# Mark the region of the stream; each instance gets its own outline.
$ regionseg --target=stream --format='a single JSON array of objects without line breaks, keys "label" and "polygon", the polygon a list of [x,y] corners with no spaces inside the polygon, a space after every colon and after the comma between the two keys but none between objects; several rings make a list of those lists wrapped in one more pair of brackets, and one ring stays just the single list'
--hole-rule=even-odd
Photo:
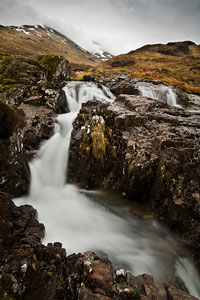
[{"label": "stream", "polygon": [[64,89],[68,100],[70,113],[59,115],[56,120],[54,135],[42,145],[37,157],[30,163],[31,175],[31,184],[29,196],[15,199],[16,206],[27,204],[32,205],[38,212],[38,218],[40,222],[44,223],[46,231],[43,244],[58,241],[62,243],[68,254],[83,252],[90,250],[94,251],[100,256],[106,256],[111,260],[115,268],[123,272],[129,271],[135,275],[146,273],[154,276],[156,282],[162,282],[166,280],[169,272],[180,278],[193,296],[200,298],[200,278],[191,260],[187,257],[178,255],[178,246],[173,236],[155,220],[151,218],[147,219],[136,216],[130,211],[135,211],[135,207],[126,198],[108,191],[90,191],[81,189],[74,185],[65,182],[69,151],[72,124],[83,102],[94,99],[102,101],[114,101],[114,97],[107,88],[100,89],[93,83],[70,82]]}]

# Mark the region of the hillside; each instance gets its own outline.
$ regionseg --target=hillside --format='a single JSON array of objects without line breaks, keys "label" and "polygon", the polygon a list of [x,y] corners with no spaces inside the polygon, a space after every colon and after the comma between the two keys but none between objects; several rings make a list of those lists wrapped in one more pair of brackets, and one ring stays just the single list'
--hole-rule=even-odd
[{"label": "hillside", "polygon": [[70,39],[56,31],[51,28],[43,26],[29,26],[27,25],[19,27],[11,26],[5,27],[0,25],[0,52],[13,55],[21,55],[27,57],[34,57],[37,55],[41,55],[51,53],[64,56],[73,66],[79,65],[83,65],[83,68],[87,66],[96,66],[100,61],[88,52],[80,47]]},{"label": "hillside", "polygon": [[200,47],[192,42],[186,41],[185,42],[169,43],[165,45],[161,44],[153,45],[147,45],[139,49],[115,57],[98,65],[96,70],[110,77],[117,75],[125,74],[126,76],[134,78],[141,77],[141,78],[158,79],[179,87],[188,92],[200,93]]}]

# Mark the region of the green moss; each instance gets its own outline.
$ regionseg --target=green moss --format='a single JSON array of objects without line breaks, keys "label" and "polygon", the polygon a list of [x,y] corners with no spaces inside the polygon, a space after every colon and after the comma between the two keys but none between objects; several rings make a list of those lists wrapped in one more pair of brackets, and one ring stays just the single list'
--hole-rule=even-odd
[{"label": "green moss", "polygon": [[85,153],[89,156],[90,156],[90,138],[88,134],[87,135],[87,130],[85,130],[83,136],[81,144],[80,142],[80,147],[81,151]]},{"label": "green moss", "polygon": [[112,156],[116,158],[117,156],[117,146],[112,146],[112,151],[111,149]]},{"label": "green moss", "polygon": [[43,55],[39,57],[39,60],[42,66],[46,67],[48,72],[47,75],[47,80],[51,82],[53,79],[53,77],[56,72],[56,70],[61,60],[61,57],[54,54],[46,54],[48,55]]},{"label": "green moss", "polygon": [[104,134],[105,130],[105,125],[99,122],[97,124],[93,126],[91,134],[92,142],[92,153],[94,157],[98,160],[104,161],[103,160],[105,153],[107,141]]}]

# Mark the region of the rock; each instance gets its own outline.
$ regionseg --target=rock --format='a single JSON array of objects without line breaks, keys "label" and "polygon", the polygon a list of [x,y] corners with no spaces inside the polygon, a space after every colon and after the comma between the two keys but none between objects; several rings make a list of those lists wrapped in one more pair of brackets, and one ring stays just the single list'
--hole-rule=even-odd
[{"label": "rock", "polygon": [[59,84],[64,81],[70,80],[71,73],[71,69],[69,63],[64,57],[52,54],[45,54],[47,55],[42,55],[38,57],[38,59],[41,65],[45,67],[47,70],[47,80],[50,82],[54,82],[57,84]]},{"label": "rock", "polygon": [[4,103],[0,102],[1,109],[0,120],[2,132],[0,131],[0,189],[5,192],[8,193],[14,197],[18,197],[28,193],[30,181],[30,173],[28,161],[33,158],[33,154],[38,150],[41,142],[49,138],[53,134],[55,113],[45,107],[32,105],[23,103],[17,108],[12,108]]},{"label": "rock", "polygon": [[[19,56],[7,56],[0,61],[0,68],[2,75],[0,79],[1,104],[0,122],[3,136],[0,137],[4,140],[0,145],[0,159],[1,163],[0,168],[0,189],[10,194],[14,197],[21,196],[28,193],[30,181],[30,174],[28,162],[36,153],[41,142],[47,139],[53,134],[55,113],[60,92],[59,91],[63,86],[63,81],[70,78],[70,67],[68,62],[63,57],[55,55],[44,55],[40,56],[36,59],[31,59]],[[7,104],[16,105],[12,110]],[[63,92],[61,92],[63,98]],[[21,124],[23,120],[24,124]]]},{"label": "rock", "polygon": [[126,79],[119,82],[115,82],[110,88],[112,93],[117,96],[121,94],[138,95],[139,95],[139,90],[135,87],[136,83],[136,80],[132,80]]},{"label": "rock", "polygon": [[96,80],[95,76],[89,75],[84,75],[82,80],[85,81],[90,81],[88,82],[92,81],[91,82],[97,81]]},{"label": "rock", "polygon": [[23,102],[39,105],[46,105],[46,107],[54,109],[59,93],[56,91],[63,86],[63,82],[70,79],[71,73],[69,62],[61,56],[50,54],[46,55],[42,55],[35,59],[26,58],[21,56],[11,56],[7,55],[0,63],[1,76],[0,81],[0,92],[5,93],[8,103],[13,104],[18,106]]},{"label": "rock", "polygon": [[[73,181],[84,187],[91,188],[100,186],[114,189],[126,194],[129,198],[147,204],[158,216],[162,221],[179,234],[183,245],[189,250],[196,262],[199,262],[200,223],[199,218],[200,195],[199,184],[200,180],[199,149],[200,129],[199,120],[193,117],[193,113],[187,112],[183,110],[168,106],[160,101],[135,95],[120,95],[113,104],[105,104],[94,101],[84,104],[74,124],[70,152],[68,177]],[[76,161],[76,165],[71,163]]]},{"label": "rock", "polygon": [[42,96],[31,96],[33,97],[29,97],[29,98],[24,100],[23,102],[26,104],[37,105],[41,105],[42,103],[41,102]]},{"label": "rock", "polygon": [[59,96],[57,100],[56,107],[56,113],[61,114],[61,113],[65,113],[69,112],[69,109],[66,95],[64,91],[65,90],[61,90]]}]

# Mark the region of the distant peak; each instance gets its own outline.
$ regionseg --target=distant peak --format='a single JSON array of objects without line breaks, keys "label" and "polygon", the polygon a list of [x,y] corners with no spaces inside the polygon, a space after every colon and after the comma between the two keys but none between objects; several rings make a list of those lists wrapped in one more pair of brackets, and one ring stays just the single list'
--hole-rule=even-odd
[{"label": "distant peak", "polygon": [[92,49],[91,54],[96,58],[102,60],[100,61],[105,61],[115,56],[112,55],[112,54],[104,50],[101,44],[100,43],[93,40],[91,41],[92,45]]}]

